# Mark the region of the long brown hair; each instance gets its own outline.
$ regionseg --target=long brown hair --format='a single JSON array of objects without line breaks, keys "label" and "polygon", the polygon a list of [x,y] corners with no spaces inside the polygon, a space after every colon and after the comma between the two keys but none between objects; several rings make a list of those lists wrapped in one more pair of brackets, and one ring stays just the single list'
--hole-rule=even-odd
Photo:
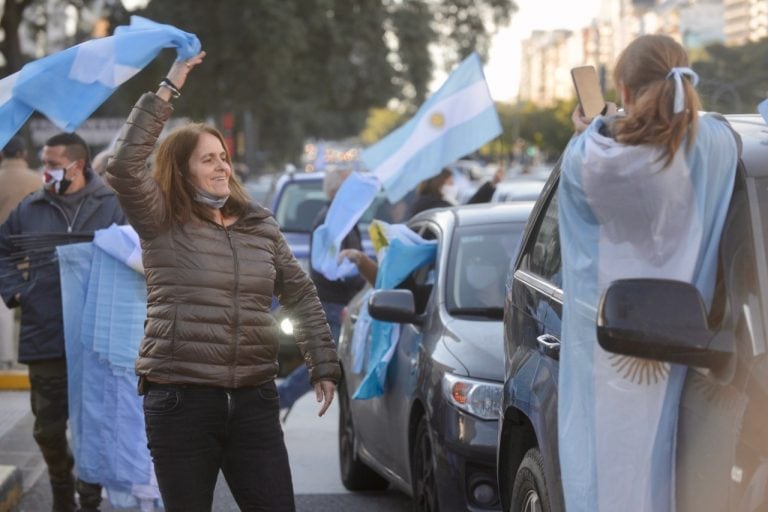
[{"label": "long brown hair", "polygon": [[417,188],[417,193],[422,196],[430,196],[442,198],[441,188],[452,175],[452,173],[448,168],[443,168],[440,173],[421,182]]},{"label": "long brown hair", "polygon": [[632,145],[655,144],[662,146],[664,150],[661,158],[665,160],[665,166],[671,163],[684,138],[688,136],[686,149],[690,151],[695,137],[700,105],[697,92],[688,78],[683,76],[684,110],[674,115],[673,106],[675,91],[675,81],[667,76],[673,67],[688,67],[689,61],[685,49],[673,39],[664,35],[645,35],[637,38],[622,51],[614,71],[614,82],[628,88],[631,100],[631,108],[626,116],[617,120],[614,129],[614,135],[619,142]]},{"label": "long brown hair", "polygon": [[[210,208],[194,200],[195,190],[190,180],[189,161],[201,135],[205,132],[216,137],[221,143],[226,155],[226,160],[232,169],[232,161],[222,135],[215,127],[201,123],[192,123],[176,129],[165,138],[158,147],[153,167],[153,174],[165,198],[166,210],[166,222],[184,224],[194,216],[213,221],[213,216]],[[229,178],[230,197],[221,209],[221,213],[227,217],[240,217],[247,212],[250,200],[248,194],[236,178],[233,170]]]}]

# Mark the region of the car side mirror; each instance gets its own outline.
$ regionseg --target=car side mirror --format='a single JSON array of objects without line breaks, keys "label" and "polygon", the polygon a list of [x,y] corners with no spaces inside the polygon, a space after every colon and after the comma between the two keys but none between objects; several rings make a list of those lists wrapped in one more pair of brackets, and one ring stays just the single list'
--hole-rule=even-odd
[{"label": "car side mirror", "polygon": [[626,279],[614,281],[604,293],[598,306],[597,335],[600,346],[607,351],[625,355],[713,369],[719,368],[727,362],[733,353],[733,335],[730,331],[714,332],[709,329],[705,305],[697,289],[689,283],[659,279]]},{"label": "car side mirror", "polygon": [[409,290],[377,290],[372,293],[369,299],[368,306],[368,310],[371,317],[378,320],[397,323],[410,323],[418,325],[422,324],[422,319],[415,311],[415,305],[413,293]]}]

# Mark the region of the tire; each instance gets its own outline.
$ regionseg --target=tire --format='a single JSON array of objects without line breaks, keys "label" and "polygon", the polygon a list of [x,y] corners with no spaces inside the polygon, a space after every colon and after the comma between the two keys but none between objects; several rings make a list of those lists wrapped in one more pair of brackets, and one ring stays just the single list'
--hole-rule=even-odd
[{"label": "tire", "polygon": [[551,512],[549,492],[545,477],[541,455],[538,448],[531,448],[525,455],[516,473],[511,497],[510,512]]},{"label": "tire", "polygon": [[349,405],[349,401],[343,381],[339,387],[338,393],[339,399],[339,419],[338,440],[341,480],[346,489],[352,491],[377,491],[386,489],[390,483],[358,459],[355,450],[355,431]]},{"label": "tire", "polygon": [[413,496],[417,512],[439,512],[435,472],[434,470],[432,445],[428,430],[426,417],[421,417],[416,429],[411,457]]}]

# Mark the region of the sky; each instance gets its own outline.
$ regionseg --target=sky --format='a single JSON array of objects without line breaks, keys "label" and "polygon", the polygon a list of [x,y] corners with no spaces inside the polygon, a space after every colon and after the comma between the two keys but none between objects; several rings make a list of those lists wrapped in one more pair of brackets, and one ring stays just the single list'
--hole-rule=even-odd
[{"label": "sky", "polygon": [[533,30],[577,29],[589,24],[599,13],[600,0],[516,0],[519,9],[513,16],[509,25],[501,29],[493,39],[488,60],[484,70],[492,98],[497,101],[511,101],[516,97],[520,78],[521,41],[528,38]]}]

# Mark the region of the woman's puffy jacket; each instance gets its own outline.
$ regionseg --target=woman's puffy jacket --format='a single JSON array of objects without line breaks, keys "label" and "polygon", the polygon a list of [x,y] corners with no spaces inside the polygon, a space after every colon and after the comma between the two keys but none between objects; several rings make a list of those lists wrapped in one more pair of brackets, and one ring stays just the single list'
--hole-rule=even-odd
[{"label": "woman's puffy jacket", "polygon": [[185,224],[164,225],[165,211],[164,197],[146,165],[165,122],[173,112],[170,104],[148,92],[135,105],[120,136],[115,154],[107,166],[108,181],[114,189],[129,220],[140,236],[148,291],[147,320],[136,366],[137,374],[153,382],[206,385],[233,388],[258,385],[276,378],[278,368],[278,327],[270,311],[273,293],[299,324],[294,333],[309,369],[312,383],[320,379],[338,380],[340,373],[337,355],[315,287],[294,258],[276,222],[268,210],[254,204],[246,215],[227,228],[206,220],[196,219]]}]

